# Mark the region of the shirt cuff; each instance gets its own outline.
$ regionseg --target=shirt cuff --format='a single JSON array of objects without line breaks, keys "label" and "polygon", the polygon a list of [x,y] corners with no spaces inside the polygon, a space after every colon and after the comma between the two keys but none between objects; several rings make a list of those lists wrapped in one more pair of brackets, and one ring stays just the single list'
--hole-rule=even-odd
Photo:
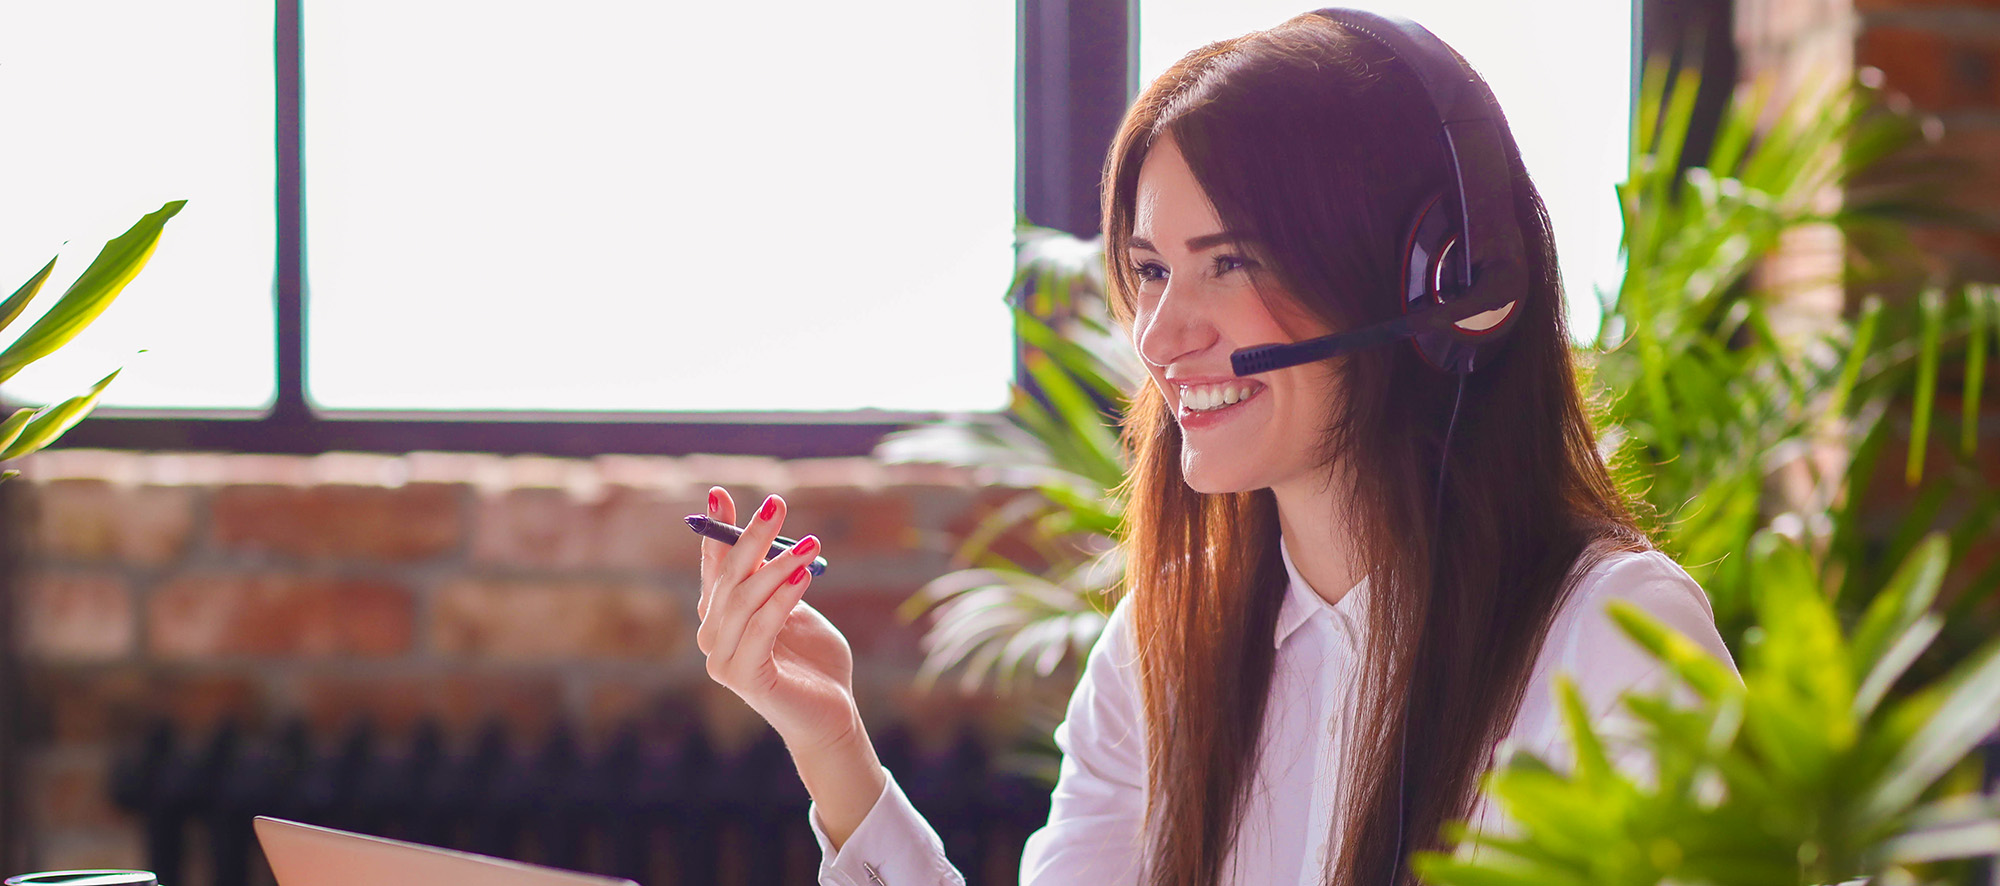
[{"label": "shirt cuff", "polygon": [[815,801],[808,806],[808,821],[822,852],[817,882],[834,886],[964,886],[966,880],[948,861],[940,839],[930,824],[918,813],[887,768],[883,767],[885,782],[883,792],[844,844],[836,850],[822,826]]}]

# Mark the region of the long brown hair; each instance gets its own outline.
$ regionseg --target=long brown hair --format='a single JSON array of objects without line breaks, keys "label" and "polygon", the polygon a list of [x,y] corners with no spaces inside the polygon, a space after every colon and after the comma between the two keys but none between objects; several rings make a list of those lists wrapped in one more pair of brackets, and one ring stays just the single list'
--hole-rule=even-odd
[{"label": "long brown hair", "polygon": [[[1502,352],[1467,378],[1445,472],[1441,535],[1433,535],[1433,494],[1458,378],[1426,366],[1408,341],[1359,352],[1337,361],[1340,396],[1317,453],[1340,501],[1370,601],[1356,722],[1367,724],[1346,762],[1345,838],[1333,855],[1328,882],[1364,886],[1388,882],[1398,837],[1397,768],[1402,707],[1408,701],[1406,853],[1444,848],[1441,823],[1468,817],[1492,749],[1510,727],[1542,639],[1578,574],[1611,550],[1648,550],[1650,544],[1600,458],[1572,361],[1554,245],[1544,205],[1517,158],[1513,170],[1515,212],[1527,245],[1531,292]],[[1247,233],[1283,290],[1336,330],[1395,316],[1402,240],[1420,198],[1449,180],[1436,122],[1413,72],[1379,46],[1311,13],[1266,30],[1208,45],[1187,55],[1144,90],[1124,117],[1106,162],[1103,217],[1114,314],[1129,331],[1137,285],[1128,260],[1138,173],[1154,138],[1173,137],[1227,230]],[[1148,382],[1136,392],[1121,429],[1133,468],[1124,485],[1127,579],[1147,732],[1147,867],[1151,884],[1218,883],[1252,780],[1275,658],[1271,639],[1288,578],[1278,548],[1277,506],[1270,489],[1206,495],[1190,490],[1180,470],[1181,433],[1161,391]],[[1285,542],[1294,550],[1328,541],[1299,537]],[[1432,576],[1431,548],[1448,538]]]}]

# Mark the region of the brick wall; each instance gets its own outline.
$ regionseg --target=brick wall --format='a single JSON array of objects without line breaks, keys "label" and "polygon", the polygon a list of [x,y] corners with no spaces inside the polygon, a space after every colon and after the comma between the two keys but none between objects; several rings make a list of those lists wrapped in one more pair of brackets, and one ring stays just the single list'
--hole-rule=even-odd
[{"label": "brick wall", "polygon": [[[1943,155],[1968,161],[1971,173],[1953,188],[1962,204],[2000,226],[2000,3],[1993,0],[1853,0],[1853,56],[1856,64],[1880,69],[1885,83],[1903,95],[1914,108],[1936,114],[1942,124],[1941,138],[1933,149]],[[1939,268],[1957,268],[1975,279],[2000,280],[2000,233],[1964,233],[1932,229],[1921,232],[1919,243],[1936,256]]]},{"label": "brick wall", "polygon": [[[1965,161],[1967,173],[1947,189],[1954,202],[2000,228],[2000,3],[1993,0],[1735,0],[1735,29],[1741,80],[1771,76],[1784,92],[1824,77],[1846,77],[1857,72],[1883,88],[1891,105],[1936,117],[1926,133],[1931,142],[1919,152]],[[1929,273],[1991,281],[2000,280],[2000,232],[1970,232],[1925,226],[1915,238],[1924,255],[1921,265],[1881,284],[1842,292],[1839,282],[1841,239],[1829,230],[1801,230],[1785,257],[1760,269],[1766,281],[1809,281],[1796,288],[1798,316],[1834,310],[1866,291],[1914,291]],[[1840,194],[1828,194],[1822,208],[1838,207]]]},{"label": "brick wall", "polygon": [[24,459],[18,484],[27,549],[14,615],[23,670],[23,792],[29,869],[145,865],[138,825],[107,799],[111,763],[158,717],[200,736],[230,718],[256,730],[296,717],[330,738],[364,717],[395,736],[427,717],[462,736],[494,720],[534,737],[562,718],[589,741],[671,699],[695,705],[721,748],[740,748],[769,729],[757,714],[707,677],[695,636],[699,542],[680,519],[703,510],[708,485],[723,485],[745,509],[776,491],[791,505],[785,535],[819,534],[831,565],[805,598],[840,628],[855,649],[857,695],[872,732],[904,723],[920,742],[943,743],[965,722],[998,739],[1019,727],[1017,707],[984,695],[961,696],[948,686],[921,697],[910,687],[925,624],[904,625],[893,611],[926,581],[952,569],[948,556],[981,515],[1015,492],[972,470],[922,465],[885,466],[866,459],[791,461],[732,457],[553,459],[434,454],[299,457],[54,451]]},{"label": "brick wall", "polygon": [[[1930,224],[1911,229],[1916,253],[1875,280],[1849,279],[1841,272],[1847,244],[1829,225],[1795,231],[1781,254],[1756,269],[1760,281],[1778,292],[1773,321],[1782,330],[1809,331],[1840,311],[1852,311],[1863,296],[1875,294],[1891,300],[1910,298],[1934,280],[2000,282],[2000,0],[1735,0],[1735,33],[1741,80],[1770,75],[1786,90],[1820,77],[1855,75],[1879,87],[1892,109],[1925,115],[1924,143],[1908,159],[1941,158],[1960,162],[1959,172],[1944,184],[1942,197],[1990,226],[1988,232]],[[1989,490],[1997,481],[1993,448],[2000,417],[1991,394],[2000,384],[2000,365],[1989,364],[1979,458],[1963,460],[1953,478],[1963,364],[1947,359],[1942,372],[1923,489],[1911,490],[1903,480],[1903,455],[1910,447],[1908,418],[1892,419],[1903,434],[1890,442],[1865,488],[1850,493],[1865,496],[1869,531],[1883,537],[1923,494],[1934,488],[1983,476]],[[1960,575],[1947,585],[1953,594],[2000,556],[2000,541],[1990,532],[1975,540]],[[1971,496],[1951,494],[1936,516],[1942,526],[1966,515]],[[1821,209],[1837,208],[1843,195],[1831,192],[1821,201]],[[1844,464],[1845,453],[1829,452],[1821,463]]]},{"label": "brick wall", "polygon": [[[1769,74],[1788,87],[1821,75],[1844,75],[1863,70],[1886,90],[1895,106],[1935,115],[1939,125],[1928,134],[1936,140],[1927,150],[1967,161],[1970,174],[1951,188],[1952,196],[1964,207],[2000,226],[2000,3],[1993,0],[1736,0],[1735,29],[1743,80]],[[1956,271],[1977,280],[2000,280],[2000,233],[1965,233],[1932,228],[1921,231],[1918,241],[1931,258],[1930,271]]]}]

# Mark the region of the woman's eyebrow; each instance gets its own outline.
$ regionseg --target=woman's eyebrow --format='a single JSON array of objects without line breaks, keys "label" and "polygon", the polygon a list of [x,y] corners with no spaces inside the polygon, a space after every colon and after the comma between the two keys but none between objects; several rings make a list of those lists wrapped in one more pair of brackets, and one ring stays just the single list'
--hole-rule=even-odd
[{"label": "woman's eyebrow", "polygon": [[[1186,249],[1191,252],[1200,252],[1221,245],[1242,243],[1245,239],[1235,231],[1223,231],[1189,238],[1185,243]],[[1132,237],[1127,241],[1131,247],[1154,252],[1159,251],[1150,240],[1140,237]]]}]

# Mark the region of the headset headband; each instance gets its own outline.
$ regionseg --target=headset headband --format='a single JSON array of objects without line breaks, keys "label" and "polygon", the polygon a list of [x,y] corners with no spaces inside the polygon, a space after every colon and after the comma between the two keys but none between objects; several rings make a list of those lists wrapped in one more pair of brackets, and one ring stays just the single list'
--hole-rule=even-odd
[{"label": "headset headband", "polygon": [[1439,120],[1460,208],[1464,249],[1456,251],[1453,269],[1458,286],[1474,285],[1472,268],[1480,268],[1479,290],[1516,288],[1525,277],[1521,239],[1513,214],[1511,159],[1495,120],[1496,103],[1487,84],[1466,68],[1437,36],[1410,19],[1345,8],[1325,8],[1316,13],[1377,42],[1415,71]]},{"label": "headset headband", "polygon": [[1447,252],[1440,268],[1440,289],[1455,293],[1442,307],[1421,311],[1373,327],[1302,342],[1241,349],[1231,356],[1236,375],[1248,375],[1324,358],[1414,333],[1456,331],[1456,323],[1476,314],[1502,307],[1526,296],[1527,271],[1523,241],[1514,213],[1511,153],[1500,130],[1496,103],[1487,84],[1465,66],[1443,41],[1411,19],[1346,8],[1324,8],[1315,13],[1372,40],[1387,49],[1414,71],[1440,124],[1440,136],[1449,162],[1450,192],[1458,199],[1460,247]]}]

